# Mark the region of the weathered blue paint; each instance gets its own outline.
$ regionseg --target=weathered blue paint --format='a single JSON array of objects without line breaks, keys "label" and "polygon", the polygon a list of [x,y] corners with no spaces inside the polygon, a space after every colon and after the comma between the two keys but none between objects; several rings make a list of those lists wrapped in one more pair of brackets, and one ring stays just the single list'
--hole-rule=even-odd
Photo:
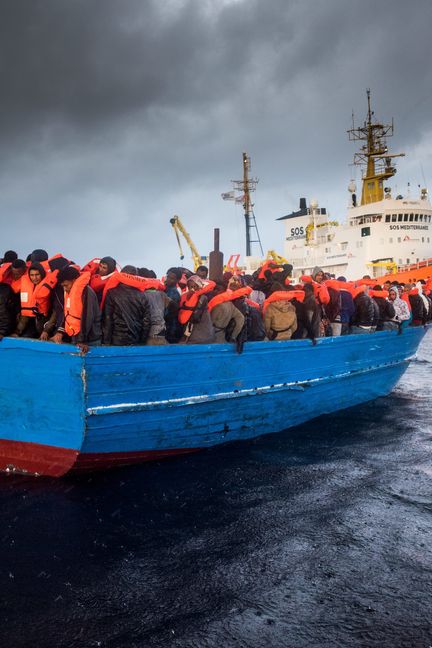
[{"label": "weathered blue paint", "polygon": [[246,344],[243,354],[238,355],[232,345],[177,345],[162,347],[96,347],[82,357],[75,348],[25,340],[3,339],[0,348],[0,404],[3,414],[0,424],[0,439],[29,442],[79,451],[81,459],[93,457],[109,459],[110,453],[155,453],[196,449],[279,431],[320,415],[341,409],[388,394],[402,375],[425,333],[423,328],[407,328],[402,335],[390,332],[319,339],[316,347],[308,340],[280,342],[260,342]]}]

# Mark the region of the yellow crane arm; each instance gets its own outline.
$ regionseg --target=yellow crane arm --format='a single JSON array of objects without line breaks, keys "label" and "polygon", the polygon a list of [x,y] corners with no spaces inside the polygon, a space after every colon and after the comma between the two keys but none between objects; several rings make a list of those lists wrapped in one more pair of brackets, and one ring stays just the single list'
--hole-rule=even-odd
[{"label": "yellow crane arm", "polygon": [[288,261],[273,250],[268,250],[266,258],[266,260],[272,260],[281,265],[289,263],[288,262]]},{"label": "yellow crane arm", "polygon": [[203,264],[203,260],[195,245],[192,240],[190,236],[184,227],[178,215],[173,215],[175,216],[169,220],[175,232],[179,247],[181,256],[180,258],[183,259],[184,257],[180,240],[179,234],[182,234],[192,253],[192,258],[194,265],[195,271],[199,266]]}]

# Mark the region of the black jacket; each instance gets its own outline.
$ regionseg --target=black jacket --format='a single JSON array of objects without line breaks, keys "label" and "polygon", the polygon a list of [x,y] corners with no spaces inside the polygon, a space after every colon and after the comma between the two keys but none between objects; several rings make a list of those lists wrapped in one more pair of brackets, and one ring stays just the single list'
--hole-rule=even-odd
[{"label": "black jacket", "polygon": [[17,312],[17,304],[12,290],[8,284],[1,283],[0,286],[0,336],[8,336],[14,331]]},{"label": "black jacket", "polygon": [[409,301],[411,306],[412,314],[412,321],[419,321],[425,323],[427,319],[427,313],[422,299],[419,294],[409,295]]},{"label": "black jacket", "polygon": [[151,322],[151,317],[149,303],[144,293],[131,286],[120,285],[108,291],[103,310],[102,327],[104,344],[120,346],[138,345],[146,342],[150,328]]},{"label": "black jacket", "polygon": [[303,304],[303,323],[306,329],[308,338],[313,339],[320,336],[321,310],[321,306],[317,302],[314,296],[312,295],[304,299]]},{"label": "black jacket", "polygon": [[352,319],[352,324],[358,326],[373,326],[375,319],[375,312],[373,300],[366,293],[362,292],[355,297],[354,301],[355,307],[355,311],[354,315]]},{"label": "black jacket", "polygon": [[392,304],[388,300],[383,297],[373,297],[374,300],[377,305],[379,310],[379,314],[377,326],[377,330],[382,330],[383,323],[394,320],[395,316],[395,310]]}]

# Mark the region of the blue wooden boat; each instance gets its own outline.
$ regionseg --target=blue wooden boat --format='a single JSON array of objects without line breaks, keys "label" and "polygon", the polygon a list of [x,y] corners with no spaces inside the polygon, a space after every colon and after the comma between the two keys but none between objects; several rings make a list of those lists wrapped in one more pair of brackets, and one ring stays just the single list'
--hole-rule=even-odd
[{"label": "blue wooden boat", "polygon": [[310,340],[247,343],[241,356],[229,344],[153,347],[95,347],[86,355],[81,355],[76,347],[23,339],[5,338],[0,342],[0,470],[27,474],[60,476],[72,471],[105,468],[195,451],[231,441],[248,439],[264,434],[281,431],[318,416],[353,406],[388,394],[406,369],[425,333],[422,327],[406,328],[401,335],[390,332],[319,339],[314,347]]}]

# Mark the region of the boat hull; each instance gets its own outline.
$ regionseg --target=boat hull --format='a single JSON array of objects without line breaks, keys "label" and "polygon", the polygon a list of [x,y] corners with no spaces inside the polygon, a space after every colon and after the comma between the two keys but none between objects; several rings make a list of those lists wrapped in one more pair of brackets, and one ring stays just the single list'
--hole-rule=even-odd
[{"label": "boat hull", "polygon": [[0,350],[0,406],[7,415],[0,424],[0,471],[59,476],[71,471],[93,470],[158,459],[283,430],[324,414],[347,408],[388,394],[400,378],[417,349],[426,330],[412,327],[399,334],[390,332],[319,339],[315,347],[309,340],[248,343],[240,356],[229,344],[155,347],[99,347],[82,357],[74,347],[51,345],[35,341],[4,339]]}]

